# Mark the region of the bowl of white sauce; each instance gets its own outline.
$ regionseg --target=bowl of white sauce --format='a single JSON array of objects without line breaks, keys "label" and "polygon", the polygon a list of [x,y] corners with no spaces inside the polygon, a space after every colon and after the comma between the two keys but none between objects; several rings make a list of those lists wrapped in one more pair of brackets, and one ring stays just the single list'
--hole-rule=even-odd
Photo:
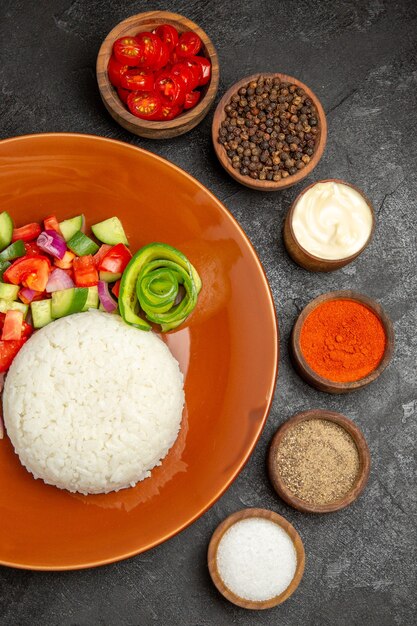
[{"label": "bowl of white sauce", "polygon": [[372,204],[362,191],[350,183],[337,179],[329,179],[316,182],[304,189],[297,197],[291,206],[285,221],[283,234],[286,247],[289,254],[296,263],[311,271],[332,271],[340,268],[351,262],[362,253],[371,240],[375,226],[375,217]]}]

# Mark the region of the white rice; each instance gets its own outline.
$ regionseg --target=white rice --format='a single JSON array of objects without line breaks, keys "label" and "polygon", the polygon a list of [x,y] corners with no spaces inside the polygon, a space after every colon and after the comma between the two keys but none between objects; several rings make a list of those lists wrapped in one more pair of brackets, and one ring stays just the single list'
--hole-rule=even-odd
[{"label": "white rice", "polygon": [[167,347],[154,333],[142,331],[125,324],[118,315],[91,311],[63,318],[36,332],[23,347],[13,362],[6,379],[3,396],[3,408],[6,430],[22,463],[34,476],[60,488],[83,493],[104,493],[129,487],[150,476],[150,470],[161,462],[176,439],[180,428],[184,401],[183,378],[177,362]]}]

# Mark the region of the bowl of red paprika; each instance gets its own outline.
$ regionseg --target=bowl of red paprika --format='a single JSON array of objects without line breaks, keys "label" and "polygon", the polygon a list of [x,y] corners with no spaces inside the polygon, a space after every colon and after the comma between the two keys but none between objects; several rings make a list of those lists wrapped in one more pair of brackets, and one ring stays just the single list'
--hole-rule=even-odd
[{"label": "bowl of red paprika", "polygon": [[101,97],[106,108],[115,121],[132,133],[146,138],[163,139],[184,134],[196,126],[207,114],[214,101],[218,89],[219,77],[218,57],[214,45],[208,36],[197,24],[178,14],[162,11],[151,11],[132,16],[121,22],[109,33],[102,44],[97,57],[96,74]]},{"label": "bowl of red paprika", "polygon": [[296,370],[307,383],[321,391],[336,394],[346,393],[364,387],[378,378],[388,365],[394,351],[394,332],[392,322],[380,304],[367,296],[354,291],[346,290],[329,292],[314,299],[302,310],[293,328],[291,338],[291,353]]}]

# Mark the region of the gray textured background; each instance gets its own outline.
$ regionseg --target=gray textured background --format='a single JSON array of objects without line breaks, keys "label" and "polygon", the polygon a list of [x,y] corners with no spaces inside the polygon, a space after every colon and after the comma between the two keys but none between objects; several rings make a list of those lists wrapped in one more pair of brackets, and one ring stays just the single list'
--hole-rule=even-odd
[{"label": "gray textured background", "polygon": [[[98,134],[145,147],[173,161],[199,179],[224,202],[249,235],[265,267],[273,289],[280,325],[282,351],[276,395],[265,431],[247,467],[220,501],[190,528],[158,548],[130,560],[95,570],[61,573],[33,573],[0,568],[0,623],[6,625],[187,625],[274,624],[285,626],[416,625],[417,506],[415,441],[417,436],[416,301],[417,290],[416,249],[417,7],[415,0],[264,1],[178,0],[169,3],[119,0],[0,0],[0,116],[2,137],[45,131],[73,131]],[[210,142],[211,113],[202,124],[188,135],[159,143],[136,138],[120,129],[104,111],[97,91],[94,69],[100,42],[117,22],[137,12],[155,8],[175,10],[197,22],[211,35],[220,56],[221,77],[219,95],[236,80],[253,72],[279,70],[298,77],[311,86],[320,98],[328,115],[329,135],[326,152],[318,168],[306,182],[279,194],[265,195],[242,188],[225,174],[216,160]],[[314,407],[337,410],[354,419],[362,428],[370,445],[373,463],[369,485],[361,499],[346,511],[319,517],[294,512],[275,496],[265,475],[265,458],[268,442],[279,424],[295,412]],[[288,361],[287,344],[289,333],[298,311],[314,296],[330,289],[357,289],[379,300],[394,320],[398,347],[390,367],[376,383],[363,390],[344,397],[332,397],[310,389],[295,374]],[[206,547],[213,529],[226,515],[245,506],[271,507],[294,523],[305,543],[307,558],[305,576],[296,594],[282,606],[264,613],[245,612],[223,601],[211,584],[206,567]],[[309,274],[293,264],[284,252],[280,231],[283,218],[294,196],[306,183],[330,176],[343,178],[362,187],[374,203],[378,219],[375,240],[357,262],[331,275]]]}]

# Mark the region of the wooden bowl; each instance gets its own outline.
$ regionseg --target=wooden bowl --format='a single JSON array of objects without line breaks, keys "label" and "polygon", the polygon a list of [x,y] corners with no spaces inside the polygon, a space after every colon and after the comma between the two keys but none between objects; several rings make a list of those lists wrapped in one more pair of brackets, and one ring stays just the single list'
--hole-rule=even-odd
[{"label": "wooden bowl", "polygon": [[[293,186],[309,175],[317,165],[321,158],[325,148],[327,136],[327,125],[325,113],[319,100],[309,87],[296,78],[280,73],[259,73],[244,78],[232,85],[219,102],[215,111],[212,126],[212,140],[217,157],[224,168],[236,181],[252,189],[263,191],[278,191]],[[316,108],[319,121],[318,143],[315,151],[309,163],[295,174],[279,181],[267,181],[255,180],[243,175],[237,170],[232,167],[231,162],[226,153],[224,146],[218,143],[219,132],[222,121],[225,119],[226,115],[224,110],[231,98],[240,88],[245,86],[252,81],[256,81],[262,77],[266,78],[273,77],[279,77],[281,81],[290,83],[302,88],[313,102]]]},{"label": "wooden bowl", "polygon": [[[303,379],[309,384],[317,389],[328,393],[339,394],[347,393],[366,386],[378,378],[387,366],[392,356],[394,348],[394,329],[390,319],[378,302],[360,293],[349,290],[327,292],[315,298],[304,308],[297,319],[292,331],[290,342],[291,354],[295,368]],[[346,382],[334,382],[323,377],[311,368],[306,361],[301,350],[300,341],[301,330],[307,317],[316,307],[324,302],[338,299],[348,299],[361,303],[370,309],[380,319],[386,334],[386,348],[381,361],[375,370],[366,376],[356,381]]]},{"label": "wooden bowl", "polygon": [[[370,470],[370,456],[369,449],[363,434],[353,421],[338,413],[324,410],[309,410],[295,415],[286,421],[276,432],[271,441],[267,461],[269,477],[275,490],[285,502],[299,511],[311,513],[327,513],[337,511],[348,506],[357,499],[364,489],[368,481]],[[355,442],[359,456],[359,472],[354,485],[344,498],[329,504],[315,505],[297,497],[286,486],[276,468],[275,459],[282,440],[289,430],[302,421],[307,421],[314,419],[324,419],[339,425],[345,429]]]},{"label": "wooden bowl", "polygon": [[[132,16],[121,22],[109,33],[101,46],[98,55],[96,69],[98,85],[103,102],[110,115],[122,126],[129,131],[140,136],[153,139],[165,139],[183,134],[194,128],[207,114],[214,101],[217,92],[219,80],[219,66],[217,53],[213,44],[209,37],[197,24],[182,16],[174,13],[163,11],[150,11]],[[141,31],[151,31],[162,23],[172,24],[180,33],[190,30],[197,33],[203,42],[202,55],[211,60],[212,74],[210,82],[203,87],[201,101],[193,108],[184,112],[174,119],[169,121],[149,121],[138,118],[130,113],[121,101],[115,89],[110,83],[107,71],[108,63],[111,55],[114,41],[121,37],[134,35]]]},{"label": "wooden bowl", "polygon": [[[291,523],[281,516],[270,510],[255,508],[248,508],[236,512],[225,519],[217,528],[213,534],[209,544],[208,553],[208,567],[213,582],[218,590],[227,600],[240,607],[247,609],[259,610],[271,608],[285,601],[295,592],[303,576],[305,564],[305,554],[302,541],[298,533]],[[271,521],[277,524],[288,534],[292,541],[296,550],[297,564],[294,576],[289,586],[279,595],[264,601],[253,601],[242,598],[238,596],[227,587],[220,576],[217,565],[217,551],[220,541],[227,530],[237,522],[249,518],[263,518]]]},{"label": "wooden bowl", "polygon": [[[289,210],[284,223],[283,234],[284,243],[288,253],[295,262],[302,267],[310,271],[329,272],[336,270],[350,263],[360,255],[371,241],[375,228],[375,214],[372,204],[362,191],[354,185],[340,179],[332,178],[314,182],[301,191],[292,204]],[[371,212],[372,220],[372,224],[371,231],[368,238],[362,247],[354,254],[342,259],[331,260],[318,257],[313,255],[303,248],[296,238],[292,224],[295,207],[300,198],[317,183],[333,182],[341,183],[350,187],[356,191],[364,198]]]}]

